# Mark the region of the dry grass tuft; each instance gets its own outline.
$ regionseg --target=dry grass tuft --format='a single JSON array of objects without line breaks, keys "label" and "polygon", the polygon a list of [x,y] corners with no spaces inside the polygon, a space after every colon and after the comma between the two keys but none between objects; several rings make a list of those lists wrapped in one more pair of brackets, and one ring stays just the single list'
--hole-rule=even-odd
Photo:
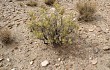
[{"label": "dry grass tuft", "polygon": [[96,9],[96,2],[88,0],[81,0],[83,1],[79,1],[77,4],[77,11],[78,11],[80,15],[78,19],[79,21],[83,21],[82,20],[86,22],[91,21],[95,20],[94,19],[93,15],[95,14],[97,10]]},{"label": "dry grass tuft", "polygon": [[2,29],[0,32],[0,38],[1,42],[5,45],[11,44],[13,41],[13,37],[12,39],[11,32],[7,29]]}]

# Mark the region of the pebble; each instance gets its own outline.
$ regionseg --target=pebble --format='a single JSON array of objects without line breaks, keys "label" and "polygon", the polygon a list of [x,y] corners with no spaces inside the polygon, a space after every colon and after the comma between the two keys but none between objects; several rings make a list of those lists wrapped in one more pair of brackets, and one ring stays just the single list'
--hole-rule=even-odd
[{"label": "pebble", "polygon": [[92,26],[89,28],[89,32],[93,32],[95,30],[96,26]]},{"label": "pebble", "polygon": [[91,60],[92,60],[92,57],[88,58]]},{"label": "pebble", "polygon": [[37,42],[35,42],[33,43],[37,44]]},{"label": "pebble", "polygon": [[110,47],[108,46],[104,46],[106,47],[103,47],[104,52],[105,51],[110,50]]},{"label": "pebble", "polygon": [[58,61],[61,61],[61,58],[58,58]]},{"label": "pebble", "polygon": [[95,47],[93,50],[96,55],[99,51],[99,49]]},{"label": "pebble", "polygon": [[92,60],[91,59],[91,63],[94,65],[97,64],[98,60],[97,62],[97,58]]},{"label": "pebble", "polygon": [[61,64],[64,64],[63,60],[62,62],[61,60]]},{"label": "pebble", "polygon": [[10,60],[8,57],[7,59],[8,63]]},{"label": "pebble", "polygon": [[0,58],[0,61],[4,60],[2,59],[4,58]]},{"label": "pebble", "polygon": [[73,21],[76,21],[77,19],[78,18],[73,18]]},{"label": "pebble", "polygon": [[55,67],[59,67],[61,65],[59,64],[55,64]]},{"label": "pebble", "polygon": [[31,61],[30,64],[31,65],[35,62],[33,61]]},{"label": "pebble", "polygon": [[89,29],[89,32],[93,32],[95,30],[93,29]]},{"label": "pebble", "polygon": [[10,70],[17,70],[14,68],[12,69]]},{"label": "pebble", "polygon": [[41,61],[41,66],[44,67],[48,65],[50,63],[46,60],[45,59],[42,63]]}]

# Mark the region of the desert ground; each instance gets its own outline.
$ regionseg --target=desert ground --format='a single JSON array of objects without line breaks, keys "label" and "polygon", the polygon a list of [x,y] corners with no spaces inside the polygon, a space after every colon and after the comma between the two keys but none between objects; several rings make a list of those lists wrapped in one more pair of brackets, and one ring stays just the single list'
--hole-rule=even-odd
[{"label": "desert ground", "polygon": [[[78,0],[59,0],[59,2],[65,9],[65,13],[67,14],[71,12],[75,13],[74,14],[74,18],[75,22],[79,25],[79,29],[77,33],[77,36],[74,42],[74,44],[73,46],[63,47],[59,47],[55,48],[48,46],[47,45],[43,43],[43,41],[36,38],[36,37],[30,30],[27,23],[29,19],[29,17],[28,12],[31,11],[31,10],[36,12],[36,16],[39,16],[39,9],[42,5],[46,6],[43,0],[33,0],[35,1],[39,4],[38,5],[34,7],[27,6],[26,3],[30,1],[31,0],[0,0],[0,29],[2,29],[9,28],[15,40],[16,41],[12,44],[10,45],[4,45],[4,44],[0,42],[0,70],[110,70],[110,0],[96,0],[97,4],[97,8],[96,17],[97,19],[91,22],[85,22],[87,23],[77,21],[76,18],[78,16],[78,12],[76,10],[75,6]],[[42,62],[43,62],[46,61],[48,62],[46,66],[42,66]],[[48,7],[51,9],[53,7],[47,6]]]}]

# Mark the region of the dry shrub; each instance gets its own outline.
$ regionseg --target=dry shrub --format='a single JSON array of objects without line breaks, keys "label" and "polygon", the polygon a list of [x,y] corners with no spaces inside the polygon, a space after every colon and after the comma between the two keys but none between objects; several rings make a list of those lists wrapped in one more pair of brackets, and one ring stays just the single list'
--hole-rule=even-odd
[{"label": "dry shrub", "polygon": [[32,29],[34,34],[38,37],[36,38],[43,40],[45,44],[50,44],[54,46],[54,47],[64,45],[72,44],[73,40],[73,35],[75,32],[75,31],[78,27],[72,20],[73,17],[70,15],[68,17],[64,17],[62,14],[58,13],[57,14],[53,13],[52,13],[49,15],[46,14],[46,11],[43,10],[42,15],[41,15],[39,20],[36,22],[35,21],[37,20],[33,20],[33,16],[31,16],[35,14],[33,13],[30,14],[31,18],[30,22],[31,21],[32,22],[31,25],[33,29]]},{"label": "dry shrub", "polygon": [[30,1],[25,5],[33,7],[36,6],[37,6],[37,2],[35,1]]},{"label": "dry shrub", "polygon": [[45,0],[45,4],[49,5],[53,5],[54,4],[56,0]]},{"label": "dry shrub", "polygon": [[0,32],[0,39],[2,43],[6,45],[11,44],[13,40],[11,34],[11,32],[7,29],[2,29]]},{"label": "dry shrub", "polygon": [[62,15],[66,12],[65,11],[64,7],[63,7],[57,2],[55,2],[53,6],[54,6],[57,12]]},{"label": "dry shrub", "polygon": [[36,14],[34,11],[29,11],[28,13],[31,18],[30,17],[29,26],[30,24],[29,28],[31,31],[31,32],[36,29],[36,24],[35,26],[36,22],[36,17],[37,19]]},{"label": "dry shrub", "polygon": [[78,19],[79,21],[83,21],[82,20],[87,22],[90,21],[94,20],[94,17],[93,17],[97,10],[96,9],[96,2],[88,0],[82,0],[78,2],[77,5],[77,11],[78,11],[80,15]]}]

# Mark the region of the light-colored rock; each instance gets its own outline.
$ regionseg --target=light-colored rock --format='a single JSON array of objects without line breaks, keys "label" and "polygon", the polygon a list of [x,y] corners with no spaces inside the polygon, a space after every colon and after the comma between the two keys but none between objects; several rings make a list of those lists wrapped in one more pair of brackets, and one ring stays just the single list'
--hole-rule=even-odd
[{"label": "light-colored rock", "polygon": [[73,17],[73,21],[76,21],[77,20],[76,16],[74,19]]},{"label": "light-colored rock", "polygon": [[8,63],[10,60],[8,57],[7,59]]},{"label": "light-colored rock", "polygon": [[99,50],[96,46],[93,50],[96,55],[100,50]]},{"label": "light-colored rock", "polygon": [[17,70],[14,68],[12,69],[10,70]]},{"label": "light-colored rock", "polygon": [[62,62],[61,60],[61,64],[64,64],[63,60]]},{"label": "light-colored rock", "polygon": [[98,60],[96,59],[98,58],[91,60],[91,62],[93,65],[97,64]]},{"label": "light-colored rock", "polygon": [[61,61],[61,58],[58,58],[58,61]]},{"label": "light-colored rock", "polygon": [[109,46],[105,46],[104,45],[103,50],[108,51],[106,50],[110,50],[110,47]]},{"label": "light-colored rock", "polygon": [[50,63],[46,60],[43,60],[45,61],[41,62],[41,66],[45,67],[46,66]]},{"label": "light-colored rock", "polygon": [[55,64],[55,67],[59,67],[61,65],[59,64]]},{"label": "light-colored rock", "polygon": [[31,65],[35,62],[33,61],[31,61],[30,64]]},{"label": "light-colored rock", "polygon": [[4,58],[0,58],[0,61],[4,60],[2,59]]},{"label": "light-colored rock", "polygon": [[92,57],[89,57],[90,60],[92,60]]},{"label": "light-colored rock", "polygon": [[95,30],[93,29],[89,29],[89,32],[93,32]]},{"label": "light-colored rock", "polygon": [[89,32],[93,32],[95,30],[96,26],[92,26],[89,28]]}]

